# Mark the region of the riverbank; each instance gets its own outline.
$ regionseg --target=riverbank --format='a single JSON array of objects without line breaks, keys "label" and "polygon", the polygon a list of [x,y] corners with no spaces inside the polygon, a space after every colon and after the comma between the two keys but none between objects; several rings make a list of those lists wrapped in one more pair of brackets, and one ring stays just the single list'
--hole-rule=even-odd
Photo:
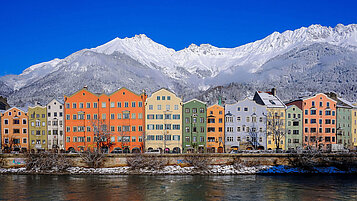
[{"label": "riverbank", "polygon": [[166,166],[161,169],[151,169],[149,168],[133,169],[129,167],[100,168],[72,167],[70,167],[63,171],[49,170],[44,171],[42,170],[26,170],[26,168],[0,168],[0,174],[26,174],[30,175],[37,174],[64,175],[254,175],[258,174],[260,175],[283,174],[357,174],[357,168],[353,168],[342,170],[336,167],[312,167],[309,169],[294,167],[280,165],[278,166],[264,166],[242,167],[237,168],[233,165],[210,165],[205,169],[198,169],[194,167],[183,167],[176,165],[174,166]]}]

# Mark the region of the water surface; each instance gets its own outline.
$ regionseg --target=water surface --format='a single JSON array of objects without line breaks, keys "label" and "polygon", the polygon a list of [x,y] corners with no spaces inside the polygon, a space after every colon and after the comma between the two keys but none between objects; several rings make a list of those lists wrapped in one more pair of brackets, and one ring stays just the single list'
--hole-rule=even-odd
[{"label": "water surface", "polygon": [[96,200],[100,201],[105,200],[315,200],[357,200],[357,175],[336,175],[332,176],[324,175],[262,176],[257,175],[231,176],[141,176],[95,175],[62,176],[42,175],[0,175],[0,200]]}]

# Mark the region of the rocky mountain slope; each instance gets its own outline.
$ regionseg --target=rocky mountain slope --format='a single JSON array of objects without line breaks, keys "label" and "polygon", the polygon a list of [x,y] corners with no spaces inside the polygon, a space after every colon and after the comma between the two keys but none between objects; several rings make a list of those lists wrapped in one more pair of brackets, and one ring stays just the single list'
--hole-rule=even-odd
[{"label": "rocky mountain slope", "polygon": [[263,39],[235,48],[218,48],[208,44],[198,46],[193,44],[183,50],[177,51],[166,47],[153,41],[145,35],[138,35],[132,38],[115,39],[101,46],[76,52],[63,59],[56,59],[29,67],[19,75],[8,75],[0,78],[0,95],[8,96],[10,103],[20,106],[37,101],[45,103],[53,97],[63,97],[63,94],[70,94],[86,85],[94,92],[101,92],[110,93],[123,86],[127,87],[139,93],[144,89],[149,93],[162,87],[168,88],[187,98],[197,97],[214,104],[218,96],[222,96],[228,102],[249,96],[256,90],[268,90],[273,87],[278,88],[278,93],[285,100],[312,93],[334,90],[352,101],[356,98],[357,48],[357,25],[338,25],[334,28],[315,25],[281,33],[276,32]]}]

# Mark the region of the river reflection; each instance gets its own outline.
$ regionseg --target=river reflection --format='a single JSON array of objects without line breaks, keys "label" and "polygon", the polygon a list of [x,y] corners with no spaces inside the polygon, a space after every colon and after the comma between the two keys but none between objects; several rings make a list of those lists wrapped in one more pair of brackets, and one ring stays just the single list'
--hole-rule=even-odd
[{"label": "river reflection", "polygon": [[115,200],[307,200],[357,200],[357,175],[340,175],[330,176],[326,175],[314,176],[309,175],[287,176],[257,176],[253,175],[237,176],[129,176],[107,175],[52,176],[49,175],[0,175],[0,200]]}]

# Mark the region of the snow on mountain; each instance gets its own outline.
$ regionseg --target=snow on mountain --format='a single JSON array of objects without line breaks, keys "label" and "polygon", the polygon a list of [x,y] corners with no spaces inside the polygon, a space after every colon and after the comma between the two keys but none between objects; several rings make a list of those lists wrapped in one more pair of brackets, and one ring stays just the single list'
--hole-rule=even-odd
[{"label": "snow on mountain", "polygon": [[7,75],[0,78],[5,83],[14,90],[17,90],[25,86],[42,78],[48,74],[57,70],[59,68],[55,66],[62,60],[57,58],[50,61],[37,64],[33,65],[26,69],[19,75]]},{"label": "snow on mountain", "polygon": [[[34,65],[26,69],[19,75],[9,75],[0,77],[0,83],[4,83],[0,90],[0,95],[7,95],[12,103],[19,104],[27,101],[40,100],[71,93],[83,85],[87,85],[97,92],[111,92],[119,87],[130,87],[135,90],[145,88],[149,92],[160,87],[166,87],[180,94],[187,93],[195,94],[199,90],[205,90],[218,85],[224,85],[233,82],[250,84],[254,83],[254,79],[259,79],[262,86],[266,83],[275,84],[285,84],[279,80],[289,76],[297,79],[293,81],[297,83],[303,80],[309,80],[305,77],[295,75],[302,72],[319,73],[315,71],[306,71],[306,66],[311,66],[315,69],[327,67],[335,70],[332,72],[340,72],[341,68],[347,68],[352,72],[356,71],[354,58],[357,54],[357,24],[346,25],[338,24],[335,28],[318,25],[313,25],[292,31],[288,30],[282,33],[275,32],[263,39],[234,48],[220,48],[207,44],[197,45],[193,44],[182,50],[176,51],[155,42],[143,34],[123,39],[118,38],[95,48],[82,50],[74,53],[63,59],[58,59]],[[345,54],[338,51],[348,52],[348,60],[344,60]],[[325,83],[333,84],[324,80],[320,87]],[[296,55],[301,56],[295,61],[294,59]],[[298,54],[293,54],[295,51],[302,51]],[[321,59],[320,55],[324,55],[325,59]],[[343,75],[339,74],[339,79],[342,79]],[[334,52],[324,50],[334,49]],[[309,54],[302,54],[305,50]],[[16,100],[19,96],[23,99]],[[336,54],[334,57],[329,54]]]},{"label": "snow on mountain", "polygon": [[179,79],[186,76],[178,74],[177,67],[182,67],[192,74],[196,74],[203,78],[210,77],[214,77],[222,71],[226,70],[233,66],[252,65],[250,72],[256,72],[265,62],[274,57],[285,53],[296,47],[309,45],[315,43],[328,43],[357,50],[357,24],[353,24],[345,26],[339,23],[335,28],[318,25],[312,25],[308,27],[303,27],[294,31],[289,30],[282,33],[275,32],[263,39],[234,48],[221,48],[215,47],[209,44],[202,44],[198,46],[192,43],[189,47],[179,51],[168,48],[155,42],[143,34],[130,38],[121,39],[117,38],[92,50],[106,54],[110,54],[116,51],[126,54],[150,67],[162,70],[171,77]]}]

